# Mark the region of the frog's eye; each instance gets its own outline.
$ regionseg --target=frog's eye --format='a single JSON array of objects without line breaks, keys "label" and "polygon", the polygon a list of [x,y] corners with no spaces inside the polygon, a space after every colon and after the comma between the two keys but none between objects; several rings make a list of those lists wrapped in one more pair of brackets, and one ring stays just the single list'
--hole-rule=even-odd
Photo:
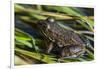
[{"label": "frog's eye", "polygon": [[52,17],[48,17],[46,20],[49,22],[55,22],[55,19]]},{"label": "frog's eye", "polygon": [[38,25],[42,25],[43,23],[43,21],[38,21]]},{"label": "frog's eye", "polygon": [[46,24],[46,22],[44,21],[40,21],[39,20],[38,25],[45,26]]}]

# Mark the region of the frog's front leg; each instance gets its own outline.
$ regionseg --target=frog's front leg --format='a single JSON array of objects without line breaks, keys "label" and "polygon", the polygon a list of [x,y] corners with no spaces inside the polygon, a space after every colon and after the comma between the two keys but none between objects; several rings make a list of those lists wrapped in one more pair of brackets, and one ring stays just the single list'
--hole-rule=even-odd
[{"label": "frog's front leg", "polygon": [[53,43],[52,42],[48,42],[50,43],[48,44],[46,53],[50,53],[53,48]]}]

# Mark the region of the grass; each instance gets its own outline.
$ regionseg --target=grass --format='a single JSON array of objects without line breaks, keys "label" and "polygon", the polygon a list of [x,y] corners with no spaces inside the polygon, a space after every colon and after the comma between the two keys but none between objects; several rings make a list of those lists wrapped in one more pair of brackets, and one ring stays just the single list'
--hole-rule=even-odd
[{"label": "grass", "polygon": [[[74,62],[85,61],[90,61],[94,59],[94,21],[93,8],[83,8],[73,7],[59,6],[55,6],[37,5],[20,4],[16,4],[14,5],[15,13],[14,11],[15,17],[15,65],[33,64],[40,64],[47,63],[45,64],[56,63]],[[58,61],[58,58],[53,54],[47,54],[43,52],[45,45],[45,41],[44,41],[39,37],[42,37],[36,29],[35,26],[39,20],[44,20],[49,17],[54,17],[60,26],[63,28],[74,31],[75,32],[80,36],[86,45],[86,54],[85,56],[81,56],[77,58],[67,58],[60,61]],[[85,11],[87,12],[84,12]],[[90,13],[91,12],[93,13]]]}]

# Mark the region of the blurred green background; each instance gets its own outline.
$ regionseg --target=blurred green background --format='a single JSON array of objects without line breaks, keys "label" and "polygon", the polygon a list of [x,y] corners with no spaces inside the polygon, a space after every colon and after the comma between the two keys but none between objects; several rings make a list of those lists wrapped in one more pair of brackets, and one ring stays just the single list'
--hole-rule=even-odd
[{"label": "blurred green background", "polygon": [[[15,43],[15,48],[14,46],[15,54],[15,65],[19,65],[36,64],[42,64],[59,63],[73,62],[90,61],[94,59],[94,9],[92,8],[73,7],[61,6],[45,5],[41,5],[23,4],[19,4],[15,3],[14,6],[15,24],[15,39],[14,37]],[[40,38],[42,37],[39,33],[35,26],[39,20],[44,20],[49,17],[53,17],[55,18],[58,23],[59,21],[60,26],[61,26],[66,29],[74,31],[81,36],[82,39],[86,45],[86,52],[84,56],[81,56],[77,58],[67,58],[60,61],[62,62],[57,61],[58,59],[55,54],[50,54],[48,55],[42,52],[44,49],[45,51],[45,41],[44,41]]]}]

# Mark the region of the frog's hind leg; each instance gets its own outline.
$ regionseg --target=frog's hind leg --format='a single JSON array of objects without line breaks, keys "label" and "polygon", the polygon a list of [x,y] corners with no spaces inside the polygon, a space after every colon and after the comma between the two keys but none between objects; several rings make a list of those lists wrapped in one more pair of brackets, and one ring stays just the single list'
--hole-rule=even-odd
[{"label": "frog's hind leg", "polygon": [[83,46],[77,45],[71,45],[69,46],[63,47],[61,54],[61,57],[66,58],[76,58],[83,54],[85,52],[85,48]]}]

